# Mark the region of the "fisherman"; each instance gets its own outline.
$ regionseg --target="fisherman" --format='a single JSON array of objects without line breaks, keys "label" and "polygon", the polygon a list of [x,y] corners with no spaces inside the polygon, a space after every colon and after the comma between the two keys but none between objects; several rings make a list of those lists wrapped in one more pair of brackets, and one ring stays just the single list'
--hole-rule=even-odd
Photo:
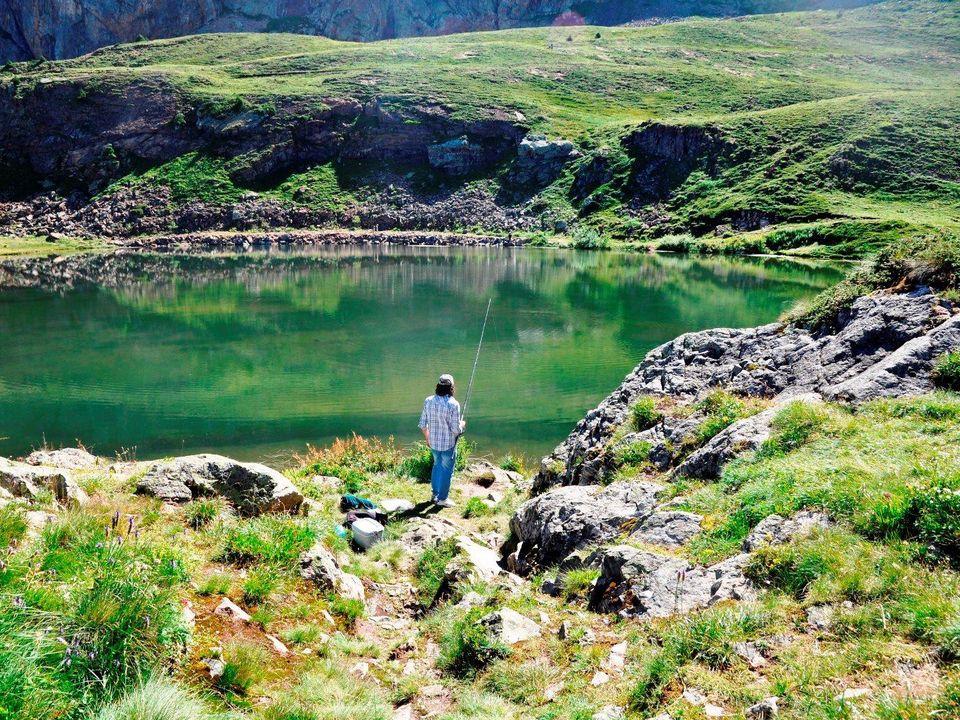
[{"label": "fisherman", "polygon": [[444,374],[439,377],[435,390],[435,394],[425,399],[419,425],[427,444],[430,448],[433,456],[432,482],[432,503],[443,508],[453,507],[454,503],[448,497],[455,465],[457,440],[464,430],[466,424],[461,415],[460,404],[454,398],[455,388],[453,376]]}]

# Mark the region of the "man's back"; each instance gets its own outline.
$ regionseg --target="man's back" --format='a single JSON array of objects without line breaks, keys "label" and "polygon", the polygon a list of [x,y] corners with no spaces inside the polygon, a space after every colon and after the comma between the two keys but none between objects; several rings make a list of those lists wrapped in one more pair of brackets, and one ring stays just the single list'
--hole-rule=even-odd
[{"label": "man's back", "polygon": [[437,450],[448,450],[454,446],[460,431],[460,406],[457,400],[450,396],[431,395],[425,399],[420,421],[420,428],[429,428],[429,440],[431,448]]}]

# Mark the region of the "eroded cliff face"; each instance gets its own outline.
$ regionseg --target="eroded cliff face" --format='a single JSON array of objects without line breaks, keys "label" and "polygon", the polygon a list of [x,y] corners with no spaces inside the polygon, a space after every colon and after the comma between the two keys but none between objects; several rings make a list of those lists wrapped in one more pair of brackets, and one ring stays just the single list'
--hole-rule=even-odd
[{"label": "eroded cliff face", "polygon": [[644,19],[693,15],[733,15],[757,12],[860,5],[871,0],[592,0],[584,3],[573,0],[463,0],[454,4],[444,0],[147,0],[131,3],[122,0],[0,0],[0,61],[38,58],[57,59],[74,57],[107,45],[136,40],[139,36],[155,39],[205,32],[295,32],[359,41],[558,24],[617,24]]}]

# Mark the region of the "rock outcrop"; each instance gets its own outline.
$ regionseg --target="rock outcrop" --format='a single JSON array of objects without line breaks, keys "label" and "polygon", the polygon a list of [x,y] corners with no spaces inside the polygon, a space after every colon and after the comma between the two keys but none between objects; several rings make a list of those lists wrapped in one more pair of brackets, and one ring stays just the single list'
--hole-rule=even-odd
[{"label": "rock outcrop", "polygon": [[23,460],[30,465],[60,468],[70,470],[82,470],[97,467],[100,462],[98,458],[81,448],[65,448],[57,450],[36,450]]},{"label": "rock outcrop", "polygon": [[137,483],[137,493],[153,496],[172,503],[184,503],[200,497],[222,496],[241,514],[250,516],[268,512],[296,512],[304,499],[293,483],[277,471],[258,463],[242,463],[219,455],[204,454],[177,458],[171,461],[155,463]]},{"label": "rock outcrop", "polygon": [[609,541],[643,520],[653,512],[656,495],[663,487],[652,483],[638,482],[634,483],[616,483],[604,488],[585,486],[573,486],[554,489],[528,501],[519,507],[511,520],[512,539],[505,550],[512,555],[509,561],[513,569],[524,573],[531,567],[545,567],[559,562],[578,550]]},{"label": "rock outcrop", "polygon": [[363,583],[357,576],[345,572],[341,569],[333,556],[322,543],[318,543],[309,550],[301,555],[299,560],[301,577],[313,583],[323,590],[332,591],[343,597],[363,602],[366,598]]},{"label": "rock outcrop", "polygon": [[49,492],[59,502],[68,505],[77,506],[86,504],[88,500],[86,493],[75,481],[70,471],[66,469],[41,467],[0,458],[0,488],[14,498],[23,498],[31,501],[41,499],[44,492]]},{"label": "rock outcrop", "polygon": [[[599,482],[604,453],[614,433],[628,421],[631,406],[643,395],[669,395],[682,402],[690,402],[719,387],[741,395],[786,399],[813,392],[827,399],[858,403],[878,398],[916,394],[933,390],[931,371],[933,359],[947,349],[960,347],[960,319],[957,307],[922,288],[907,294],[876,294],[860,298],[837,317],[836,330],[817,332],[780,323],[747,329],[718,329],[686,334],[651,351],[617,389],[583,419],[563,443],[543,461],[534,482],[534,492],[541,492],[552,486]],[[717,443],[732,441],[739,431],[750,445],[762,439],[765,416],[732,428]],[[716,444],[686,469],[710,476],[728,453]],[[659,427],[635,437],[655,442],[664,429]]]}]

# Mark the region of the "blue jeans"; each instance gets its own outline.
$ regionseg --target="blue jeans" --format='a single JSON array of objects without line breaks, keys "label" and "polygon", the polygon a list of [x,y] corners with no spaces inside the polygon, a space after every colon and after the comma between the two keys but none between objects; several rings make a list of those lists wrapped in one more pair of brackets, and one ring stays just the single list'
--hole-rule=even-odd
[{"label": "blue jeans", "polygon": [[439,451],[432,448],[433,459],[434,459],[431,478],[432,492],[434,497],[440,500],[446,500],[448,497],[455,465],[456,450],[456,446],[447,450]]}]

